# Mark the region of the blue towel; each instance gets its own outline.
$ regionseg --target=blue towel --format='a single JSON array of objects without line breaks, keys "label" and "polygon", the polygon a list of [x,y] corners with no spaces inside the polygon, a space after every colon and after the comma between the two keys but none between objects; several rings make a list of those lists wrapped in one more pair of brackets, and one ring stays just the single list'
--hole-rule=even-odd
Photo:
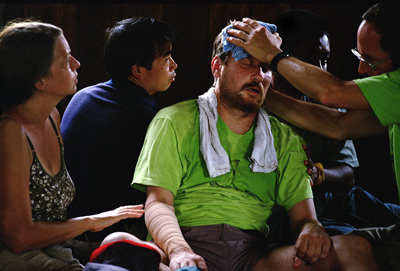
[{"label": "blue towel", "polygon": [[190,267],[184,267],[177,270],[178,271],[200,271],[202,270],[197,267],[193,266]]},{"label": "blue towel", "polygon": [[[226,40],[227,36],[232,36],[227,33],[228,28],[233,28],[232,24],[227,26],[222,30],[223,36],[223,51],[225,52],[232,51],[232,54],[236,61],[240,60],[240,59],[249,57],[249,54],[242,48],[238,46],[234,45]],[[269,30],[269,32],[274,33],[278,30],[277,29],[276,25],[263,22],[259,21],[257,21],[259,24],[263,26]]]}]

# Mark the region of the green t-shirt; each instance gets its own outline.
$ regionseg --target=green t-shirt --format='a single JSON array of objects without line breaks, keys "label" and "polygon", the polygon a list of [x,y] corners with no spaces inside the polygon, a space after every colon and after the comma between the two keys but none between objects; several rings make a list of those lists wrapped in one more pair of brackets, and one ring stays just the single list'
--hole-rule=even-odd
[{"label": "green t-shirt", "polygon": [[229,129],[220,118],[217,123],[218,132],[221,142],[229,157],[231,168],[230,172],[214,178],[210,177],[201,153],[199,143],[199,112],[196,100],[190,100],[163,109],[155,117],[149,127],[141,154],[137,164],[132,184],[134,188],[145,190],[145,186],[158,186],[168,190],[174,194],[174,207],[180,226],[195,226],[219,224],[228,224],[241,229],[255,229],[265,234],[269,231],[266,222],[275,203],[284,207],[288,210],[298,202],[312,197],[309,177],[302,162],[307,159],[302,147],[304,143],[302,138],[294,134],[290,128],[271,117],[270,121],[279,165],[277,169],[270,173],[253,173],[249,167],[251,163],[248,158],[251,154],[253,148],[254,134],[254,127],[244,135],[236,134]]},{"label": "green t-shirt", "polygon": [[393,166],[396,178],[399,195],[399,201],[400,199],[400,68],[392,72],[381,74],[381,75],[354,80],[361,90],[381,124],[388,127],[391,153],[393,157]]}]

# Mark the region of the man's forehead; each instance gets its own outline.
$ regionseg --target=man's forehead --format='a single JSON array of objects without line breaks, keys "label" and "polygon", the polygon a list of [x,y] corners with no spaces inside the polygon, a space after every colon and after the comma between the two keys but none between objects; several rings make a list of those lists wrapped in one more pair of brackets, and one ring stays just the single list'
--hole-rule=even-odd
[{"label": "man's forehead", "polygon": [[363,43],[366,42],[374,42],[379,44],[379,41],[381,36],[382,35],[377,32],[376,33],[375,24],[373,23],[371,23],[364,20],[360,25],[358,31],[358,40]]},{"label": "man's forehead", "polygon": [[[244,61],[255,63],[260,63],[260,64],[262,63],[255,58],[251,56],[249,56],[244,58],[243,58],[237,61],[237,62]],[[236,61],[234,58],[233,59]]]}]

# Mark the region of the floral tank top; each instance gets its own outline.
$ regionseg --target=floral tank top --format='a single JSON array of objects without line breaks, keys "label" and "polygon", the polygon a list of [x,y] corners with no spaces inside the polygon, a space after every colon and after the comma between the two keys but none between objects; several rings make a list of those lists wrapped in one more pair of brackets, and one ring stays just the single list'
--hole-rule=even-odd
[{"label": "floral tank top", "polygon": [[33,154],[33,162],[30,170],[31,172],[29,186],[32,215],[32,220],[49,221],[66,220],[67,207],[73,200],[75,193],[75,187],[67,171],[64,159],[64,148],[62,144],[54,122],[50,116],[48,116],[54,129],[59,143],[61,156],[61,167],[60,171],[56,176],[52,176],[46,172],[37,156],[33,145],[27,135],[27,138]]}]

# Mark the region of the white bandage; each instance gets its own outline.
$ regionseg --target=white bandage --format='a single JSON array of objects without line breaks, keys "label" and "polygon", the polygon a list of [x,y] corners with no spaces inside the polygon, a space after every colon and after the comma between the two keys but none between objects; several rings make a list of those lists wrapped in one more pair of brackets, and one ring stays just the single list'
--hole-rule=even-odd
[{"label": "white bandage", "polygon": [[145,206],[145,222],[148,229],[153,238],[156,243],[167,255],[169,258],[170,254],[176,249],[181,248],[192,250],[185,240],[181,232],[173,207],[165,203],[159,202],[153,202],[147,206]]}]

